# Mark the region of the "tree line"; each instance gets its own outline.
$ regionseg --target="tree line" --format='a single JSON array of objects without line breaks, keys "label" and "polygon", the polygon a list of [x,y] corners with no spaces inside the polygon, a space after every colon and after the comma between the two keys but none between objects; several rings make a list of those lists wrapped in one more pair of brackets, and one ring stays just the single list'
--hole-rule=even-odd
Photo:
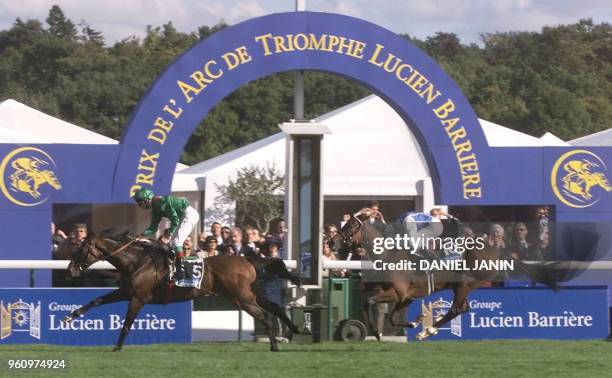
[{"label": "tree line", "polygon": [[[519,32],[482,34],[482,45],[463,44],[454,33],[440,32],[423,40],[403,35],[436,60],[463,91],[479,117],[537,137],[549,131],[566,140],[607,129],[612,118],[612,26],[607,23],[596,24],[586,18],[574,24],[546,27],[539,32]],[[171,22],[158,27],[147,27],[144,38],[128,37],[109,46],[105,41],[103,34],[84,22],[75,25],[58,6],[52,6],[45,21],[17,19],[9,30],[0,31],[0,101],[11,98],[49,114],[112,138],[119,139],[132,111],[149,86],[166,66],[192,45],[227,26],[224,21],[212,26],[202,26],[190,33],[178,32]],[[181,159],[186,164],[197,163],[278,132],[277,124],[293,117],[293,73],[281,73],[257,80],[240,88],[218,104],[191,136]],[[371,92],[356,83],[341,77],[317,72],[305,72],[305,117],[313,118],[366,96]]]}]

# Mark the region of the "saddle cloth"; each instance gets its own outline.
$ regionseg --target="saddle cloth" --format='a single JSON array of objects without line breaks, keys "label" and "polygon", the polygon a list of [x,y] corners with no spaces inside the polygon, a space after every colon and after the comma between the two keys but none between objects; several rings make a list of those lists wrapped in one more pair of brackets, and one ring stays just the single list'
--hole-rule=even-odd
[{"label": "saddle cloth", "polygon": [[200,289],[204,270],[204,260],[198,257],[190,256],[191,257],[186,257],[180,260],[180,264],[176,268],[176,278],[175,282],[176,286],[185,287],[191,287]]}]

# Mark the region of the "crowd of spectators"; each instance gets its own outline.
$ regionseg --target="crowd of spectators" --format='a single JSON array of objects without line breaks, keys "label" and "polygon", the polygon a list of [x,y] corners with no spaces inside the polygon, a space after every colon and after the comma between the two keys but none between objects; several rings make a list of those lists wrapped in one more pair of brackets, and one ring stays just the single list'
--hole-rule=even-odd
[{"label": "crowd of spectators", "polygon": [[488,231],[480,232],[474,232],[473,227],[467,224],[463,224],[463,234],[475,237],[480,236],[484,237],[488,245],[497,249],[502,256],[515,258],[523,260],[537,261],[541,261],[549,258],[551,253],[550,248],[549,211],[547,207],[540,207],[536,209],[535,216],[531,220],[523,221],[490,224]]},{"label": "crowd of spectators", "polygon": [[[186,239],[183,248],[186,256],[198,256],[204,258],[219,255],[256,256],[271,258],[283,258],[283,243],[286,231],[285,226],[285,221],[281,218],[276,218],[271,221],[268,233],[264,235],[261,231],[251,226],[243,228],[236,226],[231,227],[226,225],[222,225],[218,222],[213,222],[210,227],[209,232],[200,232],[197,243],[193,244],[190,237]],[[162,239],[163,235],[157,240],[163,243],[168,243]]]},{"label": "crowd of spectators", "polygon": [[[243,229],[236,226],[223,225],[213,221],[208,232],[200,232],[196,243],[189,236],[182,245],[186,256],[197,256],[203,258],[221,255],[258,256],[266,258],[286,258],[283,244],[287,230],[283,219],[279,217],[270,222],[268,232],[264,234],[256,228],[249,226]],[[499,250],[502,256],[526,260],[541,261],[550,256],[549,214],[547,206],[536,208],[535,216],[527,221],[496,223],[462,223],[458,236],[477,238],[482,237],[486,244]],[[355,244],[348,246],[335,237],[350,218],[348,211],[340,217],[338,223],[324,225],[321,250],[322,261],[345,260],[360,260],[365,258],[368,253],[361,245]],[[369,220],[373,226],[383,230],[388,226],[378,201],[370,201],[364,205],[373,211]],[[51,223],[51,229],[53,252],[68,235]],[[87,236],[87,224],[76,223],[69,235],[81,241]],[[430,215],[438,218],[453,217],[434,207]],[[350,274],[348,270],[337,269],[330,272],[335,276],[344,277]],[[171,240],[163,231],[157,240],[162,244],[167,244]],[[443,254],[449,251],[436,251]],[[330,273],[325,271],[325,276]]]}]

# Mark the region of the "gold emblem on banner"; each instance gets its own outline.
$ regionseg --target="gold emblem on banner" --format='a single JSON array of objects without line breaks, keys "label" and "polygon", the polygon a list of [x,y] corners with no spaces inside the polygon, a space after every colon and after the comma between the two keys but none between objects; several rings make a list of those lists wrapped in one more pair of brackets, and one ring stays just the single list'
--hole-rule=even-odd
[{"label": "gold emblem on banner", "polygon": [[29,335],[37,339],[41,339],[41,303],[39,300],[37,306],[33,303],[25,303],[20,298],[18,302],[9,303],[5,306],[3,301],[0,301],[0,339],[4,339],[10,336],[14,332],[29,332]]},{"label": "gold emblem on banner", "polygon": [[573,150],[564,154],[555,162],[551,174],[551,186],[556,197],[565,205],[575,208],[585,208],[595,205],[602,197],[603,193],[612,191],[612,187],[607,177],[607,167],[603,160],[591,151],[583,150]]},{"label": "gold emblem on banner", "polygon": [[56,174],[56,166],[54,161],[49,154],[39,148],[29,147],[21,147],[12,151],[4,158],[0,164],[0,189],[7,199],[13,203],[22,206],[34,206],[44,202],[48,199],[51,190],[60,190],[62,186]]}]

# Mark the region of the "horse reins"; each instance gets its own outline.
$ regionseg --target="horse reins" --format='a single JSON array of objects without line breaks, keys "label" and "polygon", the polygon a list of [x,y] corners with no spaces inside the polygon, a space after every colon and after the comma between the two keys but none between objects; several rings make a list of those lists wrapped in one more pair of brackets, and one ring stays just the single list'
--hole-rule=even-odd
[{"label": "horse reins", "polygon": [[106,258],[111,257],[123,251],[136,241],[139,239],[137,238],[135,238],[133,239],[122,246],[118,248],[118,249],[111,253],[106,256]]},{"label": "horse reins", "polygon": [[339,229],[338,231],[338,235],[340,235],[345,243],[351,244],[353,236],[359,232],[360,232],[364,225],[363,221],[360,220],[357,215],[359,215],[362,213],[357,213],[352,215],[352,218],[356,220],[359,224],[358,230],[352,234],[354,235],[348,236],[344,235]]}]

